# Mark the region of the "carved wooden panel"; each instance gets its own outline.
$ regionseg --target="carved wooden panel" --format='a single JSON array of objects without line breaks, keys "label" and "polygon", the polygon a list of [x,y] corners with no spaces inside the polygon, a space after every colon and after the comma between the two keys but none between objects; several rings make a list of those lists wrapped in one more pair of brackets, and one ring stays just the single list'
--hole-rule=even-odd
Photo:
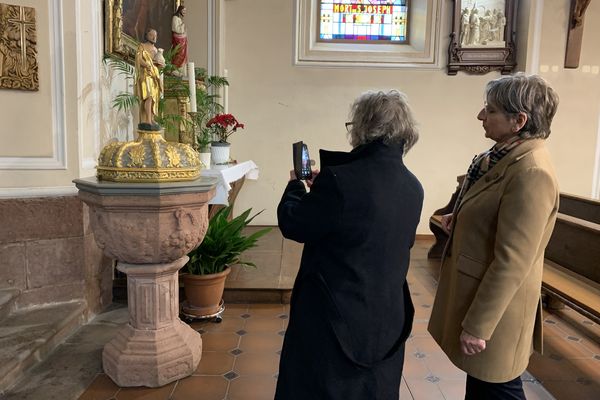
[{"label": "carved wooden panel", "polygon": [[34,91],[39,89],[37,51],[36,17],[34,8],[0,3],[0,89],[6,89],[29,90]]}]

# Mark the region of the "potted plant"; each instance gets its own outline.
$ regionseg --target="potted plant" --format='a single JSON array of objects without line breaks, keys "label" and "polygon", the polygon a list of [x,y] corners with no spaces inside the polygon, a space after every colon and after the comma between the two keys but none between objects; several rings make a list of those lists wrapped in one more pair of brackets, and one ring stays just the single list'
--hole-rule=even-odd
[{"label": "potted plant", "polygon": [[210,129],[213,135],[214,140],[211,145],[212,160],[214,164],[225,164],[229,162],[230,156],[230,144],[227,139],[236,132],[238,128],[243,129],[245,125],[241,123],[231,114],[217,114],[207,122],[206,127]]},{"label": "potted plant", "polygon": [[187,301],[183,307],[184,313],[191,316],[204,317],[213,315],[219,311],[226,278],[231,271],[230,267],[235,264],[256,267],[252,262],[242,260],[240,256],[246,250],[256,246],[257,240],[272,229],[267,227],[247,236],[241,232],[260,212],[250,217],[251,209],[245,211],[237,217],[230,220],[231,205],[220,210],[210,219],[208,228],[204,238],[200,245],[188,254],[190,259],[186,265],[188,273],[181,276]]},{"label": "potted plant", "polygon": [[212,137],[211,133],[208,128],[204,127],[194,128],[195,136],[195,147],[200,154],[200,161],[204,164],[205,168],[210,168],[211,164],[211,147]]},{"label": "potted plant", "polygon": [[223,111],[223,107],[219,102],[219,96],[217,93],[218,89],[230,85],[225,77],[215,76],[208,76],[204,68],[196,68],[195,72],[196,76],[196,81],[201,83],[200,90],[196,90],[196,95],[197,113],[189,113],[194,136],[194,148],[200,153],[202,161],[208,169],[211,164],[211,144],[213,140],[213,131],[205,125],[213,117]]}]

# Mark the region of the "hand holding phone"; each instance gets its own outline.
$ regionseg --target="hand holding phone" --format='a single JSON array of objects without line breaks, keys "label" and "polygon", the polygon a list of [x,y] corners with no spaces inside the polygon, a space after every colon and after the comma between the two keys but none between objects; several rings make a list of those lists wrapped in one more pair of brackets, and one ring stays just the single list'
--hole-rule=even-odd
[{"label": "hand holding phone", "polygon": [[293,144],[293,155],[294,171],[297,179],[306,180],[312,178],[311,163],[309,154],[307,146],[301,141]]}]

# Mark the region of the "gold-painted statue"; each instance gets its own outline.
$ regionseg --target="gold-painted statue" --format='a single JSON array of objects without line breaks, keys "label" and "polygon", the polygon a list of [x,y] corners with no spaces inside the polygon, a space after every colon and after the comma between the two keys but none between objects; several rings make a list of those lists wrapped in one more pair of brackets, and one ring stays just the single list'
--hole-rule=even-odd
[{"label": "gold-painted statue", "polygon": [[164,131],[155,119],[158,113],[158,106],[163,90],[159,67],[165,66],[165,60],[161,49],[156,49],[157,30],[149,29],[145,34],[146,41],[138,46],[135,61],[136,80],[135,93],[140,103],[140,114],[137,140],[129,142],[111,142],[103,148],[98,159],[97,176],[99,180],[122,182],[167,182],[196,180],[200,175],[201,161],[197,152],[189,144],[166,142],[163,136]]},{"label": "gold-painted statue", "polygon": [[155,118],[158,113],[158,104],[163,92],[163,88],[158,67],[164,65],[164,59],[160,50],[155,47],[157,36],[157,30],[150,29],[146,32],[145,41],[138,46],[135,60],[136,80],[135,93],[138,97],[140,101],[139,123],[143,125],[145,129],[152,130],[158,129]]}]

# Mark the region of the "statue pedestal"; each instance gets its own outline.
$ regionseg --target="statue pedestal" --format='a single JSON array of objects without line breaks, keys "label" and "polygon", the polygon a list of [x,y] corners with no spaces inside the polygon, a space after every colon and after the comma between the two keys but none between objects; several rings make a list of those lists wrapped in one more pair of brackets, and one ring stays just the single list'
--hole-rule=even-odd
[{"label": "statue pedestal", "polygon": [[208,226],[208,201],[213,197],[216,179],[202,178],[189,182],[157,183],[126,183],[100,182],[93,178],[74,180],[79,190],[79,196],[89,207],[90,224],[98,244],[106,255],[118,260],[117,268],[128,275],[128,304],[130,317],[129,322],[105,347],[103,353],[103,368],[118,386],[138,386],[157,387],[193,374],[201,358],[202,341],[200,335],[179,319],[178,271],[188,260],[186,254],[201,242]]}]

